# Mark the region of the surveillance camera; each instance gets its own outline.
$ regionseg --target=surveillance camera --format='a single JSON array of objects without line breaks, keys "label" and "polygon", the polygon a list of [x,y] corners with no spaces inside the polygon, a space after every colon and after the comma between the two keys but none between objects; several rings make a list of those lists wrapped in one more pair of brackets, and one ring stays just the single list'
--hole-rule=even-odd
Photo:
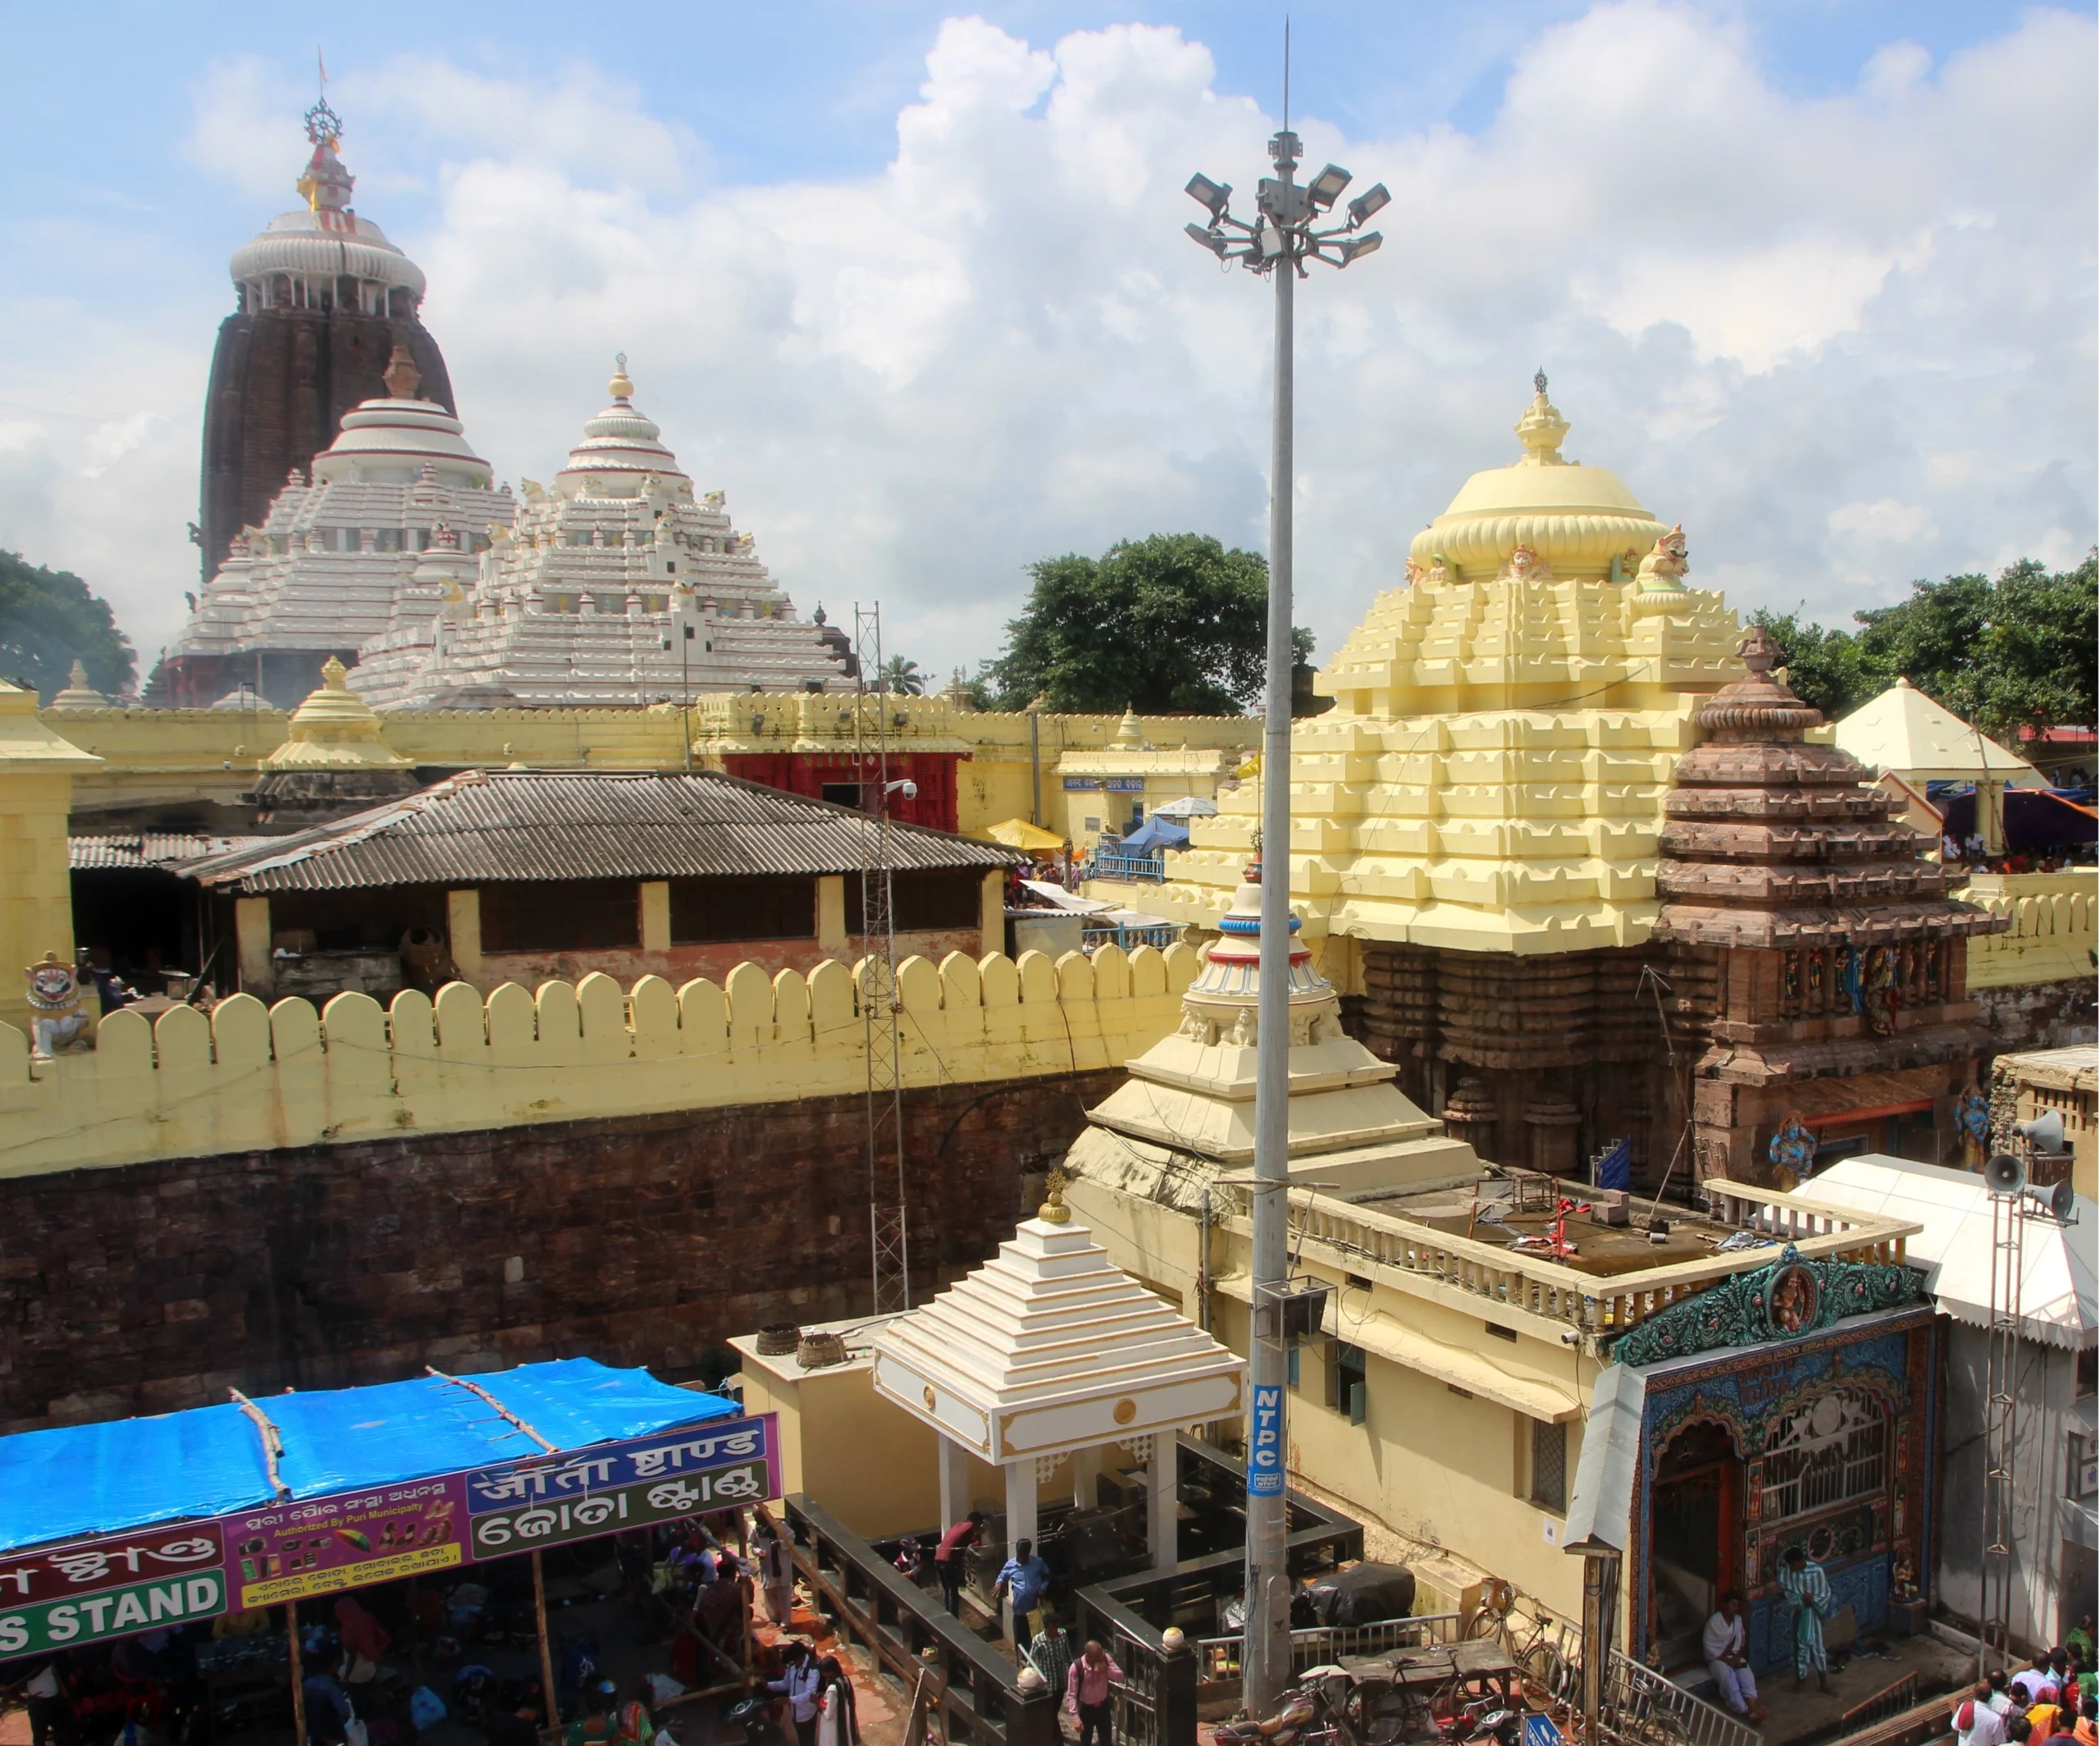
[{"label": "surveillance camera", "polygon": [[902,783],[901,792],[906,799],[915,799],[918,791],[917,785],[915,780],[906,779]]}]

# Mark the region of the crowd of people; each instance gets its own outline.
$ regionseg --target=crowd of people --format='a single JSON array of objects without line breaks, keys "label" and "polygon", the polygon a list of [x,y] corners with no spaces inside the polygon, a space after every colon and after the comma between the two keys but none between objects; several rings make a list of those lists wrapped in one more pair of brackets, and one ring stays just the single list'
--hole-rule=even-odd
[{"label": "crowd of people", "polygon": [[[482,1563],[451,1585],[403,1581],[297,1603],[298,1697],[308,1746],[408,1746],[446,1720],[480,1731],[489,1746],[542,1746],[558,1734],[564,1746],[673,1746],[695,1699],[756,1696],[800,1746],[857,1746],[861,1738],[851,1681],[840,1661],[796,1635],[792,1555],[783,1536],[737,1512],[642,1529],[547,1555],[588,1572],[560,1579],[569,1602],[621,1596],[646,1654],[623,1642],[605,1656],[588,1614],[564,1611],[551,1650],[555,1690],[550,1695],[540,1669],[539,1627],[529,1564],[522,1557]],[[286,1728],[294,1680],[284,1607],[241,1612],[55,1653],[0,1669],[0,1697],[11,1687],[27,1710],[32,1746],[198,1746],[229,1735]],[[605,1662],[639,1660],[651,1669],[611,1676]]]},{"label": "crowd of people", "polygon": [[2100,1746],[2100,1679],[2095,1679],[2093,1622],[2089,1616],[2061,1647],[2035,1655],[2031,1667],[2011,1673],[1997,1670],[1954,1706],[1952,1720],[1958,1746]]}]

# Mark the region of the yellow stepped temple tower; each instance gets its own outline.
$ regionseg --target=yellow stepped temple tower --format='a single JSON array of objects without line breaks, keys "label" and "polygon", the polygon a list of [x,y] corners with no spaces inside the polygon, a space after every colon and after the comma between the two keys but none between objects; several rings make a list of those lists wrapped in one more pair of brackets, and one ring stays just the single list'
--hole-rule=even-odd
[{"label": "yellow stepped temple tower", "polygon": [[[1477,473],[1411,546],[1404,585],[1382,594],[1320,677],[1336,707],[1294,725],[1292,762],[1292,896],[1339,987],[1358,993],[1362,984],[1339,939],[1413,944],[1470,952],[1533,954],[1639,944],[1655,921],[1657,837],[1674,759],[1693,743],[1691,719],[1701,699],[1739,674],[1737,621],[1717,594],[1687,587],[1684,537],[1650,514],[1614,473],[1561,455],[1568,425],[1547,399],[1544,378],[1516,430],[1524,452],[1513,464]],[[1169,883],[1147,906],[1209,929],[1225,912],[1253,844],[1261,807],[1259,779],[1221,798],[1218,817],[1193,821],[1191,847],[1169,860]]]}]

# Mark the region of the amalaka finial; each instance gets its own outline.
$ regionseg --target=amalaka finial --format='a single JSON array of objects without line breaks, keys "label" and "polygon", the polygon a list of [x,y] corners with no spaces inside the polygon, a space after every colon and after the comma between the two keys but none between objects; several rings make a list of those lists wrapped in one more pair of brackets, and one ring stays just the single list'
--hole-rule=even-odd
[{"label": "amalaka finial", "polygon": [[1738,655],[1750,671],[1761,678],[1767,676],[1786,660],[1784,651],[1762,623],[1755,623],[1737,648]]},{"label": "amalaka finial", "polygon": [[627,373],[627,354],[622,352],[615,354],[615,372],[609,384],[609,391],[615,400],[626,402],[633,392],[632,384]]},{"label": "amalaka finial", "polygon": [[1071,1216],[1070,1209],[1064,1204],[1063,1195],[1068,1179],[1061,1168],[1054,1168],[1048,1173],[1045,1200],[1039,1209],[1038,1216],[1041,1222],[1055,1225],[1068,1223]]},{"label": "amalaka finial", "polygon": [[331,655],[322,665],[321,674],[324,687],[330,691],[341,692],[347,690],[346,678],[348,670],[336,656]]}]

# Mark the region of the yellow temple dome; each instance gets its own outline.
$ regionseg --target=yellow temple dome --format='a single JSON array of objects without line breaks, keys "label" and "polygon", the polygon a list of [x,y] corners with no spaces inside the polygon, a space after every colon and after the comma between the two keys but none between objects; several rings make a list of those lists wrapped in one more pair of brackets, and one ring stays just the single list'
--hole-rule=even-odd
[{"label": "yellow temple dome", "polygon": [[1446,580],[1483,580],[1503,574],[1520,551],[1552,575],[1630,579],[1644,555],[1669,531],[1610,470],[1568,460],[1559,452],[1570,426],[1548,399],[1543,372],[1535,377],[1535,397],[1515,428],[1524,451],[1513,464],[1472,473],[1442,513],[1409,545],[1409,575],[1429,576],[1442,567]]}]

